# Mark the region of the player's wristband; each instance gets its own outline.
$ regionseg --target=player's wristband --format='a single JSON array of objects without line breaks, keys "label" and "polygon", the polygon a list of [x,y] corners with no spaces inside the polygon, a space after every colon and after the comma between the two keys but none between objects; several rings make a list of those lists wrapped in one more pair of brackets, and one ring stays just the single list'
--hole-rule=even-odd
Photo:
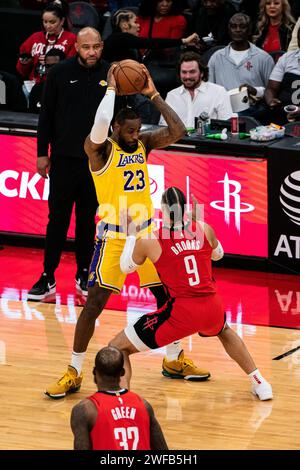
[{"label": "player's wristband", "polygon": [[150,100],[154,100],[156,97],[160,96],[160,93],[158,92],[154,93],[150,98]]},{"label": "player's wristband", "polygon": [[221,259],[224,255],[224,251],[222,246],[220,242],[218,240],[218,244],[216,248],[212,250],[211,258],[213,261],[217,261]]}]

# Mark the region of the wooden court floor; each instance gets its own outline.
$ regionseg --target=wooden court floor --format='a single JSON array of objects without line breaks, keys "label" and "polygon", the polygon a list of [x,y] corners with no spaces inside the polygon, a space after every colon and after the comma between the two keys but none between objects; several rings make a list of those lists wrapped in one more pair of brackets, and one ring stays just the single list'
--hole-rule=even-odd
[{"label": "wooden court floor", "polygon": [[[228,358],[217,338],[200,338],[196,336],[186,338],[182,343],[187,356],[191,357],[198,365],[209,369],[212,375],[211,379],[204,383],[192,383],[181,380],[170,380],[161,375],[162,350],[135,355],[133,359],[133,374],[132,389],[150,401],[163,430],[170,449],[300,449],[300,350],[277,361],[271,359],[300,345],[299,330],[241,325],[231,325],[242,336],[262,373],[273,384],[274,401],[260,402],[250,393],[249,380],[234,362]],[[72,449],[72,436],[69,423],[71,409],[79,400],[95,391],[91,373],[94,356],[127,322],[126,313],[106,310],[102,314],[89,348],[84,368],[85,378],[80,392],[61,400],[54,401],[43,395],[44,387],[63,373],[70,358],[74,328],[80,308],[70,305],[58,305],[7,300],[2,298],[0,304],[0,398],[1,402],[0,425],[0,449],[16,450],[21,449]]]}]

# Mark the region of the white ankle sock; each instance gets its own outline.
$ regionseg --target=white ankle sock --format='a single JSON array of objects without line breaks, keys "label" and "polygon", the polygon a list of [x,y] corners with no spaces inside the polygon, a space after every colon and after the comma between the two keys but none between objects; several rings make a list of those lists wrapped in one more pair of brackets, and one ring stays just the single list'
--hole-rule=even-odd
[{"label": "white ankle sock", "polygon": [[70,365],[76,369],[78,373],[78,375],[80,375],[82,368],[83,362],[85,358],[86,352],[77,353],[73,351],[72,353]]},{"label": "white ankle sock", "polygon": [[166,346],[166,357],[168,361],[170,361],[177,360],[180,353],[182,349],[181,346],[180,341],[176,341]]},{"label": "white ankle sock", "polygon": [[251,380],[252,384],[256,386],[259,385],[260,385],[260,383],[266,382],[266,381],[261,374],[259,370],[260,369],[255,369],[254,371],[249,374],[248,375]]}]

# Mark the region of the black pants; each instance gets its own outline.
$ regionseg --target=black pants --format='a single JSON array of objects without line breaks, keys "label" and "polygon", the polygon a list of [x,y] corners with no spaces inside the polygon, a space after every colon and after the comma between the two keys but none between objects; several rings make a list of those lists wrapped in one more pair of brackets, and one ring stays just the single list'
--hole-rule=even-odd
[{"label": "black pants", "polygon": [[73,207],[75,203],[76,226],[75,233],[75,250],[77,266],[78,271],[89,267],[93,252],[95,229],[95,213],[98,206],[93,181],[88,166],[88,158],[84,159],[58,158],[52,159],[50,173],[50,189],[48,202],[49,210],[49,221],[47,227],[44,260],[44,271],[51,275],[54,273],[59,264],[61,256],[64,246],[70,222]]}]

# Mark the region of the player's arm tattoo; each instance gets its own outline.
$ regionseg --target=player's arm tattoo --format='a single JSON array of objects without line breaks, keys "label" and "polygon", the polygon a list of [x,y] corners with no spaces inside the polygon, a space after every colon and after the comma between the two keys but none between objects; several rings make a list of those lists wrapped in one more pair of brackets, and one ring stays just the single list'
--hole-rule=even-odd
[{"label": "player's arm tattoo", "polygon": [[147,402],[144,398],[143,400],[149,415],[150,421],[150,442],[151,450],[168,450],[168,447],[161,428],[156,418],[152,407],[149,402]]},{"label": "player's arm tattoo", "polygon": [[80,402],[72,409],[71,418],[71,425],[72,431],[74,435],[74,450],[92,450],[92,445],[90,437],[90,428],[88,412],[84,402]]},{"label": "player's arm tattoo", "polygon": [[153,101],[163,116],[168,126],[166,127],[149,132],[142,133],[140,137],[142,141],[143,141],[148,153],[151,149],[158,148],[162,148],[167,146],[173,143],[182,138],[185,132],[185,127],[183,123],[179,117],[171,107],[159,96]]}]

